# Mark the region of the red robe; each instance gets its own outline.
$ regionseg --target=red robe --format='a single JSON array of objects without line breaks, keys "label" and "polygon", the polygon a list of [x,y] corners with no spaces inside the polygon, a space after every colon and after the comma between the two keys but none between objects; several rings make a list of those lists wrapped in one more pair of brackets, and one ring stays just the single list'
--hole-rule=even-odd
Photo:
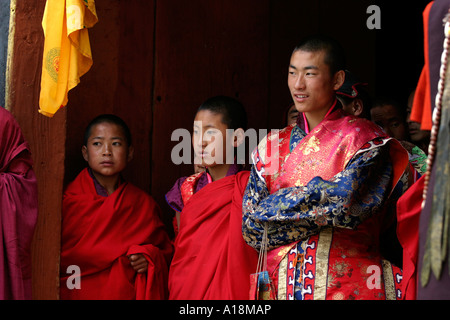
[{"label": "red robe", "polygon": [[[167,286],[168,268],[172,251],[172,245],[159,216],[160,210],[155,201],[142,190],[127,182],[122,183],[114,193],[105,198],[97,194],[93,180],[85,168],[68,187],[64,194],[63,204],[61,267],[61,299],[99,300],[104,299],[167,299]],[[136,253],[143,253],[149,263],[147,273],[138,274],[132,267],[127,256]],[[74,271],[68,271],[69,266],[79,267],[80,274],[78,290]]]},{"label": "red robe", "polygon": [[249,280],[250,274],[255,272],[258,256],[256,251],[245,243],[242,236],[241,226],[242,222],[242,198],[249,176],[249,171],[244,171],[228,176],[205,186],[186,201],[180,216],[180,230],[175,242],[175,252],[170,269],[169,282],[169,299],[176,300],[241,300],[249,298]]},{"label": "red robe", "polygon": [[0,241],[2,248],[0,252],[0,300],[14,299],[19,300],[28,300],[32,298],[31,281],[31,244],[37,220],[38,210],[38,198],[36,177],[32,167],[33,163],[28,143],[24,139],[18,123],[8,111],[0,107]]},{"label": "red robe", "polygon": [[397,203],[398,220],[397,233],[401,244],[403,248],[403,278],[402,282],[403,288],[403,299],[408,300],[417,300],[417,287],[418,281],[417,272],[419,244],[419,227],[420,215],[422,208],[424,181],[424,175],[419,180],[410,187],[399,199]]}]

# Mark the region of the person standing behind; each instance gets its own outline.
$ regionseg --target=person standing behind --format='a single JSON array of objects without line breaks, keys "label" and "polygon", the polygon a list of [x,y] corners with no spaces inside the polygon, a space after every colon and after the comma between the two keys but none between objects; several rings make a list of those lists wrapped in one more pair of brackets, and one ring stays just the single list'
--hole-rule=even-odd
[{"label": "person standing behind", "polygon": [[[420,176],[426,172],[426,153],[418,146],[413,143],[409,134],[410,130],[407,121],[406,106],[404,109],[402,105],[392,98],[380,97],[375,100],[371,109],[370,108],[371,120],[381,127],[389,136],[398,140],[404,148],[408,151],[410,159],[410,163]],[[416,174],[411,175],[412,182],[417,181],[419,176]]]},{"label": "person standing behind", "polygon": [[253,165],[243,200],[243,235],[246,242],[257,250],[267,244],[267,270],[270,275],[276,299],[318,300],[323,299],[396,299],[401,295],[400,288],[401,270],[385,260],[380,251],[380,242],[384,232],[392,223],[394,216],[388,209],[390,201],[394,201],[402,189],[402,177],[408,165],[408,155],[396,140],[390,138],[377,126],[368,120],[347,115],[336,98],[335,91],[340,88],[344,80],[345,60],[342,49],[335,40],[324,36],[312,36],[302,41],[293,51],[289,66],[288,84],[293,100],[300,115],[296,126],[290,126],[278,132],[272,132],[263,139],[253,154]]},{"label": "person standing behind", "polygon": [[295,107],[295,104],[292,103],[287,109],[284,115],[284,120],[283,124],[286,126],[296,123],[298,115],[298,112]]},{"label": "person standing behind", "polygon": [[411,111],[414,99],[415,89],[408,98],[407,113],[407,123],[409,131],[410,141],[415,145],[419,147],[424,153],[428,154],[428,149],[430,141],[431,131],[429,130],[422,130],[420,123],[411,120],[410,115],[411,117]]},{"label": "person standing behind", "polygon": [[25,140],[18,124],[10,112],[0,106],[0,237],[2,244],[2,249],[0,253],[0,300],[32,300],[31,265],[31,244],[38,216],[38,203],[37,180],[32,167],[33,163],[29,146]]},{"label": "person standing behind", "polygon": [[[173,250],[170,240],[160,219],[161,213],[158,206],[151,196],[122,178],[121,174],[133,157],[134,152],[129,129],[123,120],[116,116],[106,114],[94,118],[86,129],[82,154],[88,165],[65,190],[63,198],[61,266],[61,299],[100,300],[125,300],[168,299],[167,286],[168,268]],[[74,279],[74,275],[67,271],[74,267],[80,271],[79,278]]]},{"label": "person standing behind", "polygon": [[389,136],[398,140],[399,141],[409,141],[408,127],[406,121],[406,108],[402,108],[402,106],[395,100],[390,98],[384,97],[377,97],[373,102],[372,108],[370,110],[371,117],[370,118],[373,122],[380,126]]},{"label": "person standing behind", "polygon": [[170,267],[169,282],[170,300],[244,300],[249,298],[249,282],[250,274],[256,272],[258,256],[255,251],[243,241],[241,232],[242,210],[242,197],[250,172],[242,170],[241,166],[234,161],[235,149],[243,143],[247,120],[245,109],[237,100],[224,96],[216,96],[207,100],[199,107],[194,120],[192,142],[195,154],[199,158],[206,171],[192,175],[180,181],[167,193],[166,198],[171,206],[178,211],[179,223],[179,232],[175,239],[175,253]]},{"label": "person standing behind", "polygon": [[359,80],[354,74],[347,70],[345,70],[345,79],[343,85],[336,91],[336,95],[342,105],[343,110],[349,114],[368,119],[370,119],[371,98],[369,94],[364,87],[368,85],[368,84]]}]

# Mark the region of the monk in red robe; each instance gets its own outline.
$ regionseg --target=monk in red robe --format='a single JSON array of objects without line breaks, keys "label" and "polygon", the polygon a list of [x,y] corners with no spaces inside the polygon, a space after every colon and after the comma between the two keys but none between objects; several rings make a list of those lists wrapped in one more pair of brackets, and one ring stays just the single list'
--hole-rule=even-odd
[{"label": "monk in red robe", "polygon": [[166,299],[168,295],[167,287],[168,269],[172,252],[172,246],[163,224],[160,219],[160,210],[153,198],[143,191],[121,178],[121,173],[133,156],[133,151],[128,126],[119,118],[112,115],[101,115],[92,121],[86,130],[85,143],[82,149],[83,156],[89,164],[67,188],[64,194],[63,205],[61,265],[61,299],[115,299],[127,300],[136,299]]},{"label": "monk in red robe", "polygon": [[37,219],[38,209],[37,182],[32,167],[33,163],[29,146],[25,141],[18,123],[8,111],[0,106],[0,237],[3,248],[0,252],[0,300],[28,300],[32,298],[31,281],[31,259],[30,248]]},{"label": "monk in red robe", "polygon": [[[242,217],[242,198],[249,176],[249,171],[242,171],[239,165],[232,161],[227,163],[226,157],[242,142],[246,125],[246,115],[242,105],[232,98],[219,96],[207,100],[200,107],[194,120],[193,144],[195,155],[201,159],[206,171],[200,172],[178,182],[166,196],[167,201],[178,212],[179,222],[179,232],[175,239],[175,252],[170,269],[169,282],[169,299],[176,300],[241,300],[249,298],[249,280],[252,273],[256,272],[258,255],[253,249],[244,242],[241,229]],[[227,140],[226,133],[227,129],[233,129],[234,135]]]}]

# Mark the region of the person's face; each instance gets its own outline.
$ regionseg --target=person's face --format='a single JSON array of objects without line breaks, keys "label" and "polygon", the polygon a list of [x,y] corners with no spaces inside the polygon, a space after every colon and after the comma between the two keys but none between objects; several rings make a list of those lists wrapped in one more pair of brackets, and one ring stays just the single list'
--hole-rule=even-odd
[{"label": "person's face", "polygon": [[287,116],[287,126],[292,125],[290,124],[296,123],[298,114],[298,112],[295,106],[295,104],[294,104],[288,109]]},{"label": "person's face", "polygon": [[132,160],[133,154],[133,148],[128,146],[126,139],[120,126],[119,125],[104,122],[93,126],[87,142],[87,145],[82,147],[82,153],[84,158],[88,163],[96,178],[101,182],[103,178],[107,178],[118,177],[120,173],[124,170],[128,162]]},{"label": "person's face", "polygon": [[391,105],[387,104],[388,105],[377,106],[372,108],[370,112],[371,114],[371,120],[381,127],[389,136],[401,141],[407,139],[407,130],[405,121],[401,117],[399,113],[395,107]]},{"label": "person's face", "polygon": [[336,76],[330,74],[329,66],[324,61],[325,55],[325,51],[314,52],[310,52],[299,50],[292,54],[290,62],[288,80],[288,85],[296,108],[298,112],[312,113],[328,111],[335,97],[334,92],[341,86],[342,82],[337,83]]},{"label": "person's face", "polygon": [[226,131],[229,127],[222,122],[222,115],[220,114],[214,113],[208,110],[202,110],[197,113],[194,121],[192,141],[195,154],[195,156],[201,159],[201,165],[204,167],[212,167],[218,165],[225,164],[226,160],[227,148],[229,151],[233,147],[232,142],[227,141]]},{"label": "person's face", "polygon": [[407,122],[410,138],[413,143],[417,143],[424,142],[428,141],[430,138],[430,131],[425,130],[421,130],[421,126],[420,123],[416,122],[410,120],[410,118],[412,107],[414,96],[415,95],[411,94],[408,100],[407,115]]}]

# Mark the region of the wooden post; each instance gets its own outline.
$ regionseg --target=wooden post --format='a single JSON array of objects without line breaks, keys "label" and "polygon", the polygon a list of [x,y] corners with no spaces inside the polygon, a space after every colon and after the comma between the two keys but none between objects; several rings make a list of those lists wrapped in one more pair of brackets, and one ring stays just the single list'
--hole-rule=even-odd
[{"label": "wooden post", "polygon": [[46,1],[38,0],[22,0],[16,2],[15,13],[15,30],[13,43],[14,49],[10,58],[8,100],[8,107],[19,122],[26,140],[29,142],[34,162],[34,169],[38,180],[39,202],[39,212],[37,225],[32,246],[32,257],[33,299],[52,300],[59,298],[59,265],[60,243],[60,220],[65,151],[66,127],[66,110],[61,110],[51,119],[38,113],[42,56],[44,39],[41,25],[41,21]]}]

